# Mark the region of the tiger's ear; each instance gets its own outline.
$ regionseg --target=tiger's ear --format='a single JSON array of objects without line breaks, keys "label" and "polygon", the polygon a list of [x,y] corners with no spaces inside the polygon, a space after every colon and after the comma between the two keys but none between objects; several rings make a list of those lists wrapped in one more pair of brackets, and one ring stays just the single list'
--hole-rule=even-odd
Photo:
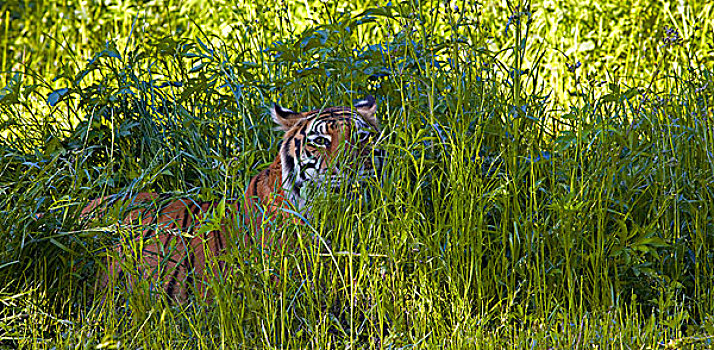
[{"label": "tiger's ear", "polygon": [[354,106],[357,112],[371,124],[376,128],[379,128],[379,123],[375,115],[376,110],[377,106],[375,98],[368,94],[365,98],[354,103]]},{"label": "tiger's ear", "polygon": [[288,131],[301,119],[302,115],[289,109],[284,108],[280,106],[276,103],[274,103],[271,109],[271,116],[273,120],[278,126],[279,130]]}]

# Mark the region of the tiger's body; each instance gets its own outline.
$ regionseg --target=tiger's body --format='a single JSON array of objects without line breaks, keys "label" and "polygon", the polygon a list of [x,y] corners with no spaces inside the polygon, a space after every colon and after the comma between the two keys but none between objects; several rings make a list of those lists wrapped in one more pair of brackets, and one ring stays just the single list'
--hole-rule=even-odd
[{"label": "tiger's body", "polygon": [[[235,214],[239,208],[237,202],[225,203],[227,209],[223,216],[214,212],[219,202],[197,202],[183,199],[173,200],[164,195],[153,193],[139,193],[134,195],[116,196],[109,196],[94,200],[83,209],[82,216],[97,221],[110,211],[114,211],[112,217],[124,217],[120,224],[113,225],[113,230],[128,238],[115,246],[112,253],[107,256],[107,270],[101,273],[97,282],[100,291],[105,291],[114,287],[116,282],[125,280],[127,287],[132,287],[135,277],[140,276],[151,281],[161,281],[161,290],[173,300],[185,301],[192,290],[199,295],[206,295],[205,287],[209,278],[226,271],[226,262],[220,258],[232,238],[230,234],[236,230]],[[221,221],[209,228],[202,226],[212,221],[211,216],[220,217]],[[123,267],[132,266],[132,273],[125,273]],[[210,260],[215,257],[213,264],[209,267]]]},{"label": "tiger's body", "polygon": [[[142,252],[129,260],[123,244],[116,247],[113,253],[120,259],[110,257],[107,263],[107,270],[98,280],[100,289],[109,289],[126,274],[130,285],[132,277],[121,269],[120,265],[128,260],[134,261],[138,275],[156,282],[170,299],[184,302],[192,290],[206,296],[205,286],[209,278],[226,272],[229,264],[222,258],[230,242],[236,242],[235,234],[243,234],[245,244],[272,244],[268,241],[254,242],[251,236],[268,237],[265,231],[271,229],[268,223],[280,223],[289,220],[299,223],[298,218],[290,213],[296,212],[309,218],[310,200],[304,195],[306,186],[318,187],[327,182],[339,182],[348,171],[361,178],[370,174],[380,165],[373,146],[379,132],[379,125],[375,116],[376,104],[373,97],[369,96],[351,107],[336,107],[299,113],[274,105],[271,112],[272,118],[284,132],[279,152],[272,164],[252,178],[246,190],[242,210],[244,220],[239,220],[237,214],[242,211],[238,202],[224,202],[220,207],[225,213],[216,213],[217,202],[199,203],[187,200],[162,200],[162,196],[154,193],[143,193],[119,198],[107,197],[92,201],[82,212],[85,217],[103,213],[117,206],[122,207],[123,229],[128,231],[132,243],[139,246],[131,250]],[[215,215],[213,219],[206,217],[213,211]]]}]

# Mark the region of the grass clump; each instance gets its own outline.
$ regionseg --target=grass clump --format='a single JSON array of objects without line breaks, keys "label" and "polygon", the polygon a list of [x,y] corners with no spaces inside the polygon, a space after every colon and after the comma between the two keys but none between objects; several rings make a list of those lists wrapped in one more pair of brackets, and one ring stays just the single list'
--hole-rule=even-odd
[{"label": "grass clump", "polygon": [[[694,4],[675,12],[665,4],[632,3],[631,14],[605,0],[589,7],[576,4],[428,4],[408,1],[381,6],[370,3],[361,8],[285,4],[264,13],[223,9],[216,18],[235,18],[227,39],[219,37],[221,22],[171,13],[151,19],[152,6],[114,22],[116,27],[96,26],[117,38],[82,44],[82,51],[57,39],[69,52],[47,47],[40,39],[29,44],[57,66],[42,68],[37,61],[18,59],[17,41],[3,40],[8,56],[1,95],[0,229],[7,244],[0,252],[0,346],[31,348],[65,347],[128,348],[276,348],[381,347],[524,348],[653,347],[696,348],[711,346],[714,304],[711,295],[714,228],[711,110],[714,103],[710,50],[711,7]],[[113,288],[101,303],[88,297],[104,250],[118,241],[118,231],[109,225],[87,225],[78,213],[91,199],[115,193],[164,192],[180,198],[241,201],[248,179],[273,160],[279,140],[266,109],[274,101],[296,110],[346,104],[367,93],[377,96],[384,134],[380,146],[389,154],[382,175],[363,188],[364,202],[334,196],[316,197],[310,225],[284,227],[272,234],[295,240],[292,248],[275,246],[270,254],[242,245],[239,237],[227,258],[238,268],[210,283],[213,302],[196,298],[177,306],[150,294],[157,290],[147,280],[131,288]],[[168,36],[153,33],[152,22],[175,28]],[[7,6],[4,13],[30,21],[19,8]],[[616,10],[595,23],[591,18],[603,8]],[[247,232],[236,212],[235,238]],[[628,38],[629,48],[610,39],[619,33]],[[14,22],[5,26],[5,33],[18,33]],[[583,39],[580,23],[591,29]],[[639,18],[645,12],[669,14]],[[629,25],[644,20],[645,30]],[[581,17],[565,15],[570,7]],[[80,37],[90,29],[74,28]]]}]

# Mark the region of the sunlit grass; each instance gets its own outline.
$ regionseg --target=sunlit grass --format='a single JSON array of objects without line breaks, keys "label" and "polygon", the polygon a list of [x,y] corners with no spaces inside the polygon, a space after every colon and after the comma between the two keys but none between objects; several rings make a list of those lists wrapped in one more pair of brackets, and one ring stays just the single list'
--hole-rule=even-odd
[{"label": "sunlit grass", "polygon": [[[713,88],[710,52],[712,7],[697,4],[675,10],[637,1],[626,10],[607,1],[594,4],[472,5],[405,2],[382,8],[367,4],[346,16],[330,5],[291,5],[262,12],[212,5],[164,3],[169,11],[156,16],[160,4],[89,11],[86,3],[24,3],[73,9],[86,20],[49,23],[46,30],[34,30],[50,13],[9,12],[29,23],[26,36],[7,40],[18,22],[0,25],[8,58],[0,100],[0,229],[7,245],[0,252],[0,347],[49,348],[436,348],[700,348],[712,346],[714,300],[711,296],[714,228]],[[230,273],[210,281],[211,301],[193,298],[184,304],[169,303],[149,281],[107,290],[102,300],[92,300],[94,282],[107,247],[117,243],[120,232],[110,225],[121,215],[109,212],[104,221],[86,225],[78,213],[91,199],[114,193],[165,192],[184,199],[241,201],[248,179],[274,159],[279,139],[266,109],[273,102],[298,110],[350,103],[368,93],[377,96],[387,161],[382,174],[362,188],[362,202],[334,195],[315,198],[309,225],[287,225],[271,233],[288,243],[259,249],[245,245],[242,213],[235,213]],[[22,44],[46,55],[19,55]]]}]

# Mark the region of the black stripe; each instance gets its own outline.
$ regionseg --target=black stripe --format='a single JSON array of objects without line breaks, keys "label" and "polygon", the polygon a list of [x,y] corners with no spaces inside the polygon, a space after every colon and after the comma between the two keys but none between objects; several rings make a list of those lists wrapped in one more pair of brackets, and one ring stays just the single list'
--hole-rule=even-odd
[{"label": "black stripe", "polygon": [[189,218],[189,216],[187,212],[189,210],[187,210],[188,208],[187,207],[182,218],[180,229],[183,230],[187,229],[188,222]]},{"label": "black stripe", "polygon": [[[145,228],[147,229],[142,228],[142,229],[145,234],[141,236],[142,243],[145,242],[153,237],[154,237],[154,229],[150,228]],[[131,237],[131,240],[134,241],[134,237]]]},{"label": "black stripe", "polygon": [[225,212],[220,214],[224,217],[224,218],[220,224],[219,222],[219,229],[215,231],[216,233],[217,238],[218,248],[216,251],[216,255],[224,250],[225,246],[225,242],[224,240],[223,233],[225,230],[223,229],[223,225],[227,225],[228,224],[226,223],[230,221],[226,215],[227,211],[223,211]]},{"label": "black stripe", "polygon": [[203,210],[198,204],[194,204],[192,208],[191,209],[192,222],[191,227],[187,228],[189,229],[187,233],[192,233],[195,229],[196,223],[197,221],[200,226],[200,224],[204,218],[203,215],[199,217],[199,213],[200,214],[203,214]]},{"label": "black stripe", "polygon": [[[170,298],[176,298],[175,292],[175,288],[178,282],[177,279],[179,274],[184,266],[184,257],[180,255],[181,251],[177,245],[182,244],[184,253],[188,248],[191,255],[190,248],[190,240],[188,246],[186,243],[183,235],[176,238],[176,242],[175,249],[171,250],[168,259],[173,265],[173,270],[171,273],[166,292]],[[181,232],[188,229],[190,232],[194,220],[192,216],[189,218],[190,214],[188,213],[192,212],[191,207],[195,207],[194,203],[184,204]],[[166,233],[168,243],[171,239],[172,233]],[[191,228],[186,226],[189,219],[191,220],[190,224]],[[167,249],[163,250],[167,252]],[[178,257],[174,255],[179,255]]]},{"label": "black stripe", "polygon": [[193,276],[195,272],[196,271],[191,271],[188,269],[193,269],[194,263],[194,254],[192,249],[189,255],[189,260],[187,261],[189,265],[189,266],[187,270],[190,273],[187,273],[186,282],[186,286],[190,287],[191,286],[193,285],[194,281]]},{"label": "black stripe", "polygon": [[324,121],[329,119],[334,118],[334,121],[343,121],[353,119],[351,118],[355,115],[351,112],[349,111],[346,111],[342,112],[336,112],[327,114],[323,114],[319,116],[315,119],[315,123]]},{"label": "black stripe", "polygon": [[[175,249],[171,249],[170,252],[168,247],[171,240],[172,234],[166,231],[165,235],[166,239],[164,243],[163,251],[169,254],[168,259],[173,265],[173,270],[170,275],[166,292],[169,297],[175,297],[174,292],[177,283],[177,277],[181,270],[184,258],[180,257],[176,257],[175,255],[180,253],[177,246],[182,243],[185,249],[190,249],[190,244],[187,246],[182,235],[176,238],[176,242]],[[183,231],[188,229],[190,231],[193,227],[187,227],[189,219],[191,220],[190,224],[193,225],[193,217],[189,217],[189,212],[192,212],[191,206],[196,207],[193,203],[186,204],[182,201],[184,204],[183,216],[180,230]],[[160,265],[163,259],[160,257],[157,259]]]},{"label": "black stripe", "polygon": [[[289,169],[294,169],[295,163],[294,164],[294,159],[289,155],[288,155],[285,157],[286,165]],[[284,181],[285,181],[285,179],[281,179]]]},{"label": "black stripe", "polygon": [[167,294],[170,298],[174,296],[174,289],[176,285],[176,281],[180,266],[175,265],[170,277],[166,291]]}]

